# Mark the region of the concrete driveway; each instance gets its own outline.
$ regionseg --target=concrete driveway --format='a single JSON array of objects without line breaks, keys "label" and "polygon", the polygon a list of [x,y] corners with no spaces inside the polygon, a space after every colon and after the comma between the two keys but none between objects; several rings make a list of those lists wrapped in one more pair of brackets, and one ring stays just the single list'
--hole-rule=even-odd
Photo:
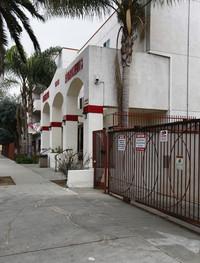
[{"label": "concrete driveway", "polygon": [[188,230],[157,215],[150,213],[131,204],[124,203],[119,199],[92,189],[65,189],[51,182],[52,178],[62,178],[62,175],[55,173],[50,169],[19,165],[8,159],[0,156],[0,177],[9,176],[15,181],[16,185],[6,186],[0,186],[0,263],[69,263],[73,262],[82,263],[90,262],[113,263],[130,263],[135,262],[142,263],[146,262],[171,263],[181,262],[188,263],[200,263],[200,235]]}]

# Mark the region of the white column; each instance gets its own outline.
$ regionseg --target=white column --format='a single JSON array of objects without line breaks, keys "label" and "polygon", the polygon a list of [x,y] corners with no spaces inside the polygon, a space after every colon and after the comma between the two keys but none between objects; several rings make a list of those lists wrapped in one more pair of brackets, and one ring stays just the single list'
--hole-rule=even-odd
[{"label": "white column", "polygon": [[51,149],[54,149],[60,147],[62,148],[63,147],[62,142],[62,127],[51,127],[50,134],[50,145]]},{"label": "white column", "polygon": [[42,130],[41,135],[41,149],[48,149],[50,146],[50,131],[48,130]]},{"label": "white column", "polygon": [[77,151],[78,135],[78,122],[76,121],[66,121],[65,125],[63,127],[63,149],[73,149],[74,153],[78,152]]}]

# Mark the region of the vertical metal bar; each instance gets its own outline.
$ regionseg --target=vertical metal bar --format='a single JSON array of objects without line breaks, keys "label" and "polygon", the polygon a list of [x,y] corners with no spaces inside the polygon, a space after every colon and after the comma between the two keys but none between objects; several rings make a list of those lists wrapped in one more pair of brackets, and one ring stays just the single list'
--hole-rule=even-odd
[{"label": "vertical metal bar", "polygon": [[198,202],[197,200],[198,204],[198,210],[197,208],[198,212],[198,221],[200,224],[200,123],[198,120]]},{"label": "vertical metal bar", "polygon": [[[181,177],[181,171],[178,170],[177,173],[176,183],[177,185],[176,194],[177,192],[177,201],[179,201],[179,181]],[[182,145],[182,141],[181,143],[179,138],[178,141],[178,146],[177,155],[180,156],[180,142]],[[176,213],[178,214],[179,205],[177,202],[176,209]],[[178,133],[180,129],[179,123],[177,127],[178,129]]]},{"label": "vertical metal bar", "polygon": [[104,191],[106,194],[107,184],[107,156],[108,152],[107,137],[106,132],[105,130],[103,134],[104,138],[104,149],[105,147],[104,152],[105,150],[104,159]]},{"label": "vertical metal bar", "polygon": [[197,123],[195,123],[194,126],[194,134],[193,136],[194,140],[193,145],[194,149],[193,154],[194,155],[193,160],[194,160],[193,167],[193,219],[197,218],[196,217],[195,207],[196,207],[195,201],[196,189],[195,185],[196,177],[195,179],[196,175],[196,137],[197,127]]},{"label": "vertical metal bar", "polygon": [[96,145],[96,140],[95,139],[96,133],[97,132],[93,131],[93,163],[94,173],[94,177],[93,188],[95,188],[96,174],[96,169],[95,165],[96,157],[95,153]]},{"label": "vertical metal bar", "polygon": [[110,191],[110,170],[111,164],[110,159],[111,159],[110,157],[112,156],[110,156],[112,152],[110,142],[110,138],[111,134],[112,133],[108,132],[107,137],[107,145],[108,143],[107,152],[107,166],[108,170],[106,171],[108,171],[107,178],[107,191],[108,195]]},{"label": "vertical metal bar", "polygon": [[[183,193],[183,171],[181,171],[181,204],[180,202],[181,206],[181,210],[180,213],[182,216],[183,210],[183,197],[182,199]],[[181,156],[183,156],[183,147],[184,145],[182,141],[181,148]],[[183,124],[181,124],[182,138],[183,136]]]},{"label": "vertical metal bar", "polygon": [[187,129],[188,134],[190,138],[189,139],[189,154],[188,158],[189,162],[189,175],[188,179],[189,189],[189,218],[191,218],[191,175],[192,177],[191,170],[191,162],[192,158],[191,160],[192,155],[191,146],[191,136],[192,132],[191,127],[191,123],[189,123],[189,130]]},{"label": "vertical metal bar", "polygon": [[[186,158],[185,165],[185,192],[186,194],[187,180],[187,151],[185,146],[185,160]],[[187,204],[186,195],[185,197],[185,216],[186,218]],[[187,146],[188,145],[187,134],[187,132],[185,132],[186,140],[185,139],[186,145]],[[187,124],[184,125],[186,126],[185,131],[187,131]]]}]

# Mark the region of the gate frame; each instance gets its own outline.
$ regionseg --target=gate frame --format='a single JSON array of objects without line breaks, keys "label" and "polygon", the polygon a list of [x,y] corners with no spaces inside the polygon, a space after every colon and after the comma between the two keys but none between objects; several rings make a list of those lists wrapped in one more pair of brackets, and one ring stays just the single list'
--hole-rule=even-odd
[{"label": "gate frame", "polygon": [[[186,120],[179,122],[168,123],[149,126],[140,127],[129,129],[122,129],[111,131],[108,135],[108,161],[107,165],[108,169],[108,193],[113,194],[129,199],[131,197],[118,193],[117,191],[113,191],[110,187],[110,161],[111,163],[110,156],[111,145],[112,141],[111,138],[111,134],[128,132],[139,133],[144,133],[151,132],[154,128],[156,133],[159,133],[163,128],[163,130],[168,129],[168,127],[176,126],[177,125],[178,126],[180,130],[178,131],[183,131],[185,135],[186,134],[190,135],[190,136],[189,140],[186,136],[186,141],[188,140],[188,144],[190,148],[193,152],[195,151],[195,147],[198,147],[198,151],[197,149],[196,152],[198,155],[196,159],[194,160],[198,161],[198,168],[197,172],[198,176],[197,178],[197,182],[199,186],[200,187],[200,119],[194,119],[190,120]],[[199,227],[200,225],[200,215],[199,211],[200,207],[200,188],[197,191],[199,203],[197,203],[198,208],[198,212],[197,216],[194,215],[196,214],[191,214],[187,217],[186,215],[181,214],[164,209],[158,206],[152,205],[148,203],[144,202],[141,201],[140,198],[133,199],[135,202],[143,204],[143,205],[151,207],[166,214],[168,214],[176,218],[178,218],[187,222],[190,223],[194,224]],[[198,140],[196,146],[195,145],[193,150],[191,147],[191,138],[192,134],[198,136]],[[189,193],[189,202],[191,205],[190,209],[195,209],[193,208],[192,208],[192,203],[193,205],[197,202],[190,200],[190,195]],[[181,124],[183,128],[185,124],[185,127],[190,126],[190,129],[182,130],[180,129]],[[195,130],[191,130],[191,124],[195,123]],[[185,200],[185,203],[188,202],[188,200]],[[190,172],[188,176],[191,176]],[[198,219],[195,219],[195,217],[198,217]],[[173,197],[174,196],[170,196],[170,198]],[[190,177],[189,182],[191,179]]]},{"label": "gate frame", "polygon": [[[107,168],[108,160],[108,139],[107,130],[96,130],[98,131],[93,131],[93,163],[94,175],[94,179],[93,188],[96,189],[100,189],[104,190],[104,193],[106,193],[108,188],[108,183],[107,172],[108,166]],[[104,140],[103,140],[105,148],[104,151],[105,151],[104,156],[104,163],[102,167],[98,167],[101,168],[104,170],[104,181],[99,183],[99,184],[98,188],[95,184],[96,180],[96,134],[99,133],[104,134]]]}]

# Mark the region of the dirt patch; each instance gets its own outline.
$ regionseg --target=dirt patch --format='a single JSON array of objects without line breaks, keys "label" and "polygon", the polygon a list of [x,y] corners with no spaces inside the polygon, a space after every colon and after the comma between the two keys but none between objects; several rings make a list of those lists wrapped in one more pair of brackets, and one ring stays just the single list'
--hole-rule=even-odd
[{"label": "dirt patch", "polygon": [[67,188],[66,185],[66,180],[52,180],[50,181],[62,187]]},{"label": "dirt patch", "polygon": [[10,177],[0,177],[0,186],[12,185],[16,185],[12,178]]}]

